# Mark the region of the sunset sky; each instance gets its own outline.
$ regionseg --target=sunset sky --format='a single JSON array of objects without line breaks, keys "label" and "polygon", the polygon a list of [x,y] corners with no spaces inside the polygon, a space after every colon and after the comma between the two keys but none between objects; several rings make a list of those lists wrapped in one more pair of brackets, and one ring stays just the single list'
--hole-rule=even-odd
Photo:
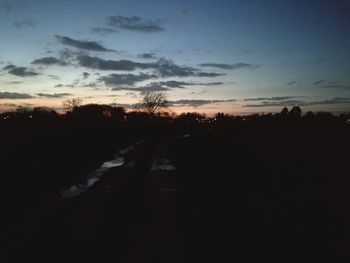
[{"label": "sunset sky", "polygon": [[20,105],[25,107],[46,106],[60,110],[63,100],[80,96],[85,103],[116,103],[129,108],[139,101],[145,91],[166,91],[171,111],[192,111],[209,113],[222,112],[237,114],[280,111],[282,107],[300,105],[304,111],[350,111],[350,1],[346,0],[210,0],[182,0],[166,1],[106,0],[102,1],[84,0],[0,0],[0,111],[15,109]]}]

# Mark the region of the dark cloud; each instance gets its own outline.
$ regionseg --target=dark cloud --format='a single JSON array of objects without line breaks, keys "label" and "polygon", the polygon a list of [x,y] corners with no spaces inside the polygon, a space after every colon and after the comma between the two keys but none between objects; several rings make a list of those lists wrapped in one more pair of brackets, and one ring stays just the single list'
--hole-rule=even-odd
[{"label": "dark cloud", "polygon": [[143,53],[138,55],[139,58],[148,59],[155,59],[157,58],[155,53]]},{"label": "dark cloud", "polygon": [[139,17],[136,16],[128,17],[117,15],[119,16],[111,16],[107,17],[106,21],[108,25],[116,28],[121,29],[132,31],[137,31],[149,33],[156,32],[160,32],[166,30],[161,26],[161,22],[160,20],[156,20],[146,19]]},{"label": "dark cloud", "polygon": [[70,61],[77,56],[81,55],[85,55],[86,53],[85,51],[79,50],[77,51],[66,48],[63,48],[65,49],[59,51],[59,55],[61,60],[66,61]]},{"label": "dark cloud", "polygon": [[196,74],[196,76],[201,77],[216,77],[226,75],[222,73],[205,72],[200,72]]},{"label": "dark cloud", "polygon": [[35,60],[31,62],[31,64],[38,65],[44,65],[48,66],[53,65],[57,65],[64,66],[68,64],[64,61],[51,56],[49,57],[44,57],[39,59],[35,59]]},{"label": "dark cloud", "polygon": [[98,80],[104,82],[106,86],[111,86],[126,85],[131,86],[138,82],[154,78],[158,77],[157,76],[152,74],[141,73],[137,75],[135,74],[111,74],[107,76],[100,77]]},{"label": "dark cloud", "polygon": [[177,65],[171,60],[163,58],[162,58],[158,60],[157,65],[157,69],[161,76],[164,77],[173,77],[177,76],[181,77],[196,76],[197,74],[198,69],[186,66],[181,66]]},{"label": "dark cloud", "polygon": [[149,84],[145,86],[139,87],[118,87],[112,88],[113,91],[126,90],[136,92],[140,92],[144,93],[149,92],[161,91],[165,91],[169,90],[169,89],[162,86],[156,83],[152,83],[154,84]]},{"label": "dark cloud", "polygon": [[294,81],[290,81],[292,82],[288,82],[287,85],[290,86],[294,85],[298,82]]},{"label": "dark cloud", "polygon": [[319,85],[327,81],[325,80],[320,80],[313,83],[315,85]]},{"label": "dark cloud", "polygon": [[232,70],[244,68],[245,69],[254,69],[260,66],[256,65],[244,63],[227,64],[221,63],[203,63],[199,65],[202,67],[211,67],[228,70]]},{"label": "dark cloud", "polygon": [[215,77],[225,75],[221,73],[202,72],[195,68],[187,66],[181,66],[177,65],[171,60],[163,58],[159,59],[157,62],[147,63],[136,62],[128,60],[105,60],[97,57],[93,57],[88,55],[78,55],[77,59],[80,66],[94,69],[105,70],[133,71],[136,69],[153,69],[162,77],[187,77],[191,76],[204,77]]},{"label": "dark cloud", "polygon": [[286,100],[284,101],[264,101],[260,104],[247,104],[242,106],[245,107],[267,107],[276,106],[280,106],[282,107],[300,105],[298,106],[304,105],[304,101],[300,100]]},{"label": "dark cloud", "polygon": [[82,75],[83,75],[83,79],[86,79],[91,75],[87,72],[83,72]]},{"label": "dark cloud", "polygon": [[31,19],[25,19],[18,21],[14,22],[14,24],[18,29],[23,28],[35,26],[36,23],[35,20]]},{"label": "dark cloud", "polygon": [[98,84],[97,82],[91,82],[82,86],[85,87],[90,87],[95,88],[99,85]]},{"label": "dark cloud", "polygon": [[103,27],[97,27],[95,28],[91,28],[91,32],[97,34],[102,35],[100,36],[105,36],[113,33],[118,32],[117,30]]},{"label": "dark cloud", "polygon": [[56,84],[54,87],[56,88],[63,87],[65,86],[62,84]]},{"label": "dark cloud", "polygon": [[36,76],[40,74],[38,73],[30,70],[29,71],[27,67],[18,67],[14,65],[8,65],[4,67],[3,68],[3,69],[8,71],[8,73],[14,75],[22,77],[27,77]]},{"label": "dark cloud", "polygon": [[209,83],[198,83],[188,82],[169,80],[171,81],[168,81],[152,82],[144,86],[138,87],[118,87],[111,89],[114,90],[128,90],[145,92],[148,91],[167,91],[174,88],[178,88],[182,89],[186,88],[183,86],[202,85],[218,85],[222,84],[221,82]]},{"label": "dark cloud", "polygon": [[40,93],[35,94],[40,97],[51,98],[63,98],[69,96],[73,95],[72,94],[68,93],[56,93],[52,94]]},{"label": "dark cloud", "polygon": [[94,69],[105,70],[115,70],[128,71],[132,71],[138,68],[141,69],[155,68],[158,66],[154,63],[143,63],[135,62],[128,60],[121,60],[117,61],[113,60],[106,60],[96,57],[94,57],[86,55],[79,55],[77,58],[80,66]]},{"label": "dark cloud", "polygon": [[96,42],[92,41],[83,41],[77,40],[64,36],[55,35],[56,38],[61,44],[75,47],[80,49],[94,51],[98,51],[105,52],[114,51],[104,47],[100,44]]},{"label": "dark cloud", "polygon": [[350,98],[330,98],[332,99],[328,99],[320,101],[310,101],[296,100],[278,101],[272,102],[274,101],[267,101],[263,102],[260,104],[251,104],[243,105],[243,107],[265,107],[278,106],[282,107],[299,105],[300,106],[322,105],[346,104],[350,104]]},{"label": "dark cloud", "polygon": [[301,97],[299,96],[275,96],[277,97],[272,97],[266,98],[262,97],[256,98],[249,98],[243,100],[245,101],[267,101],[265,100],[274,101],[290,100],[291,99]]},{"label": "dark cloud", "polygon": [[171,106],[186,106],[197,107],[205,105],[219,103],[229,102],[233,102],[237,101],[235,99],[221,100],[211,100],[195,99],[191,100],[185,99],[181,100],[171,101],[168,101],[168,105]]},{"label": "dark cloud", "polygon": [[34,97],[28,94],[23,93],[7,92],[0,92],[0,99],[29,99]]}]

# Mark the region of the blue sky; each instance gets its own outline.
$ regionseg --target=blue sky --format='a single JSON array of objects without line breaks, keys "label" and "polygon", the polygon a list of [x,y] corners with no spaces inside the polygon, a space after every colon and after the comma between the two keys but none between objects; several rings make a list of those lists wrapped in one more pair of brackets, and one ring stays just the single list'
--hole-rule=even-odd
[{"label": "blue sky", "polygon": [[284,1],[280,0],[258,1],[229,0],[211,1],[207,0],[195,1],[86,1],[0,0],[0,30],[2,37],[0,44],[0,110],[13,109],[20,105],[28,107],[47,106],[59,109],[65,99],[82,96],[84,103],[109,103],[114,102],[127,106],[137,103],[145,91],[166,91],[172,110],[176,112],[187,111],[241,113],[280,111],[282,107],[300,105],[304,110],[323,111],[350,111],[350,2],[345,0],[313,1]]}]

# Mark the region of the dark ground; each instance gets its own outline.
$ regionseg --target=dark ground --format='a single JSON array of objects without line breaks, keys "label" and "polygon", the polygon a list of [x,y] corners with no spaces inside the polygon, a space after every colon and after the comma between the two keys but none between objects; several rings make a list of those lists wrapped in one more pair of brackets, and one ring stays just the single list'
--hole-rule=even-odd
[{"label": "dark ground", "polygon": [[[2,244],[1,262],[22,261],[32,258],[47,260],[76,261],[93,260],[101,262],[176,262],[269,261],[288,262],[325,260],[331,262],[336,262],[349,257],[350,200],[348,162],[350,150],[349,125],[342,122],[276,121],[258,120],[246,122],[238,121],[216,123],[212,125],[188,125],[172,127],[175,124],[158,125],[156,130],[143,127],[142,131],[134,127],[115,128],[101,125],[57,132],[54,138],[62,138],[52,142],[52,125],[49,131],[28,133],[29,127],[16,128],[17,134],[8,131],[2,138],[9,138],[2,148],[3,171],[2,176]],[[145,142],[135,147],[126,157],[126,165],[111,169],[106,176],[86,193],[70,199],[58,199],[57,189],[79,179],[77,175],[96,168],[116,150],[141,138],[150,138]],[[177,170],[151,169],[166,159],[174,166]]]}]

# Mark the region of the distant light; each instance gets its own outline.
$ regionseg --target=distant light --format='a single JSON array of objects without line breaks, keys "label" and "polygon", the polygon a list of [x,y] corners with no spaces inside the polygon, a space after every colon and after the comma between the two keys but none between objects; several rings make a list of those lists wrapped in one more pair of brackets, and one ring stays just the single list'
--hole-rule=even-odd
[{"label": "distant light", "polygon": [[32,118],[34,116],[30,115],[29,118]]}]

